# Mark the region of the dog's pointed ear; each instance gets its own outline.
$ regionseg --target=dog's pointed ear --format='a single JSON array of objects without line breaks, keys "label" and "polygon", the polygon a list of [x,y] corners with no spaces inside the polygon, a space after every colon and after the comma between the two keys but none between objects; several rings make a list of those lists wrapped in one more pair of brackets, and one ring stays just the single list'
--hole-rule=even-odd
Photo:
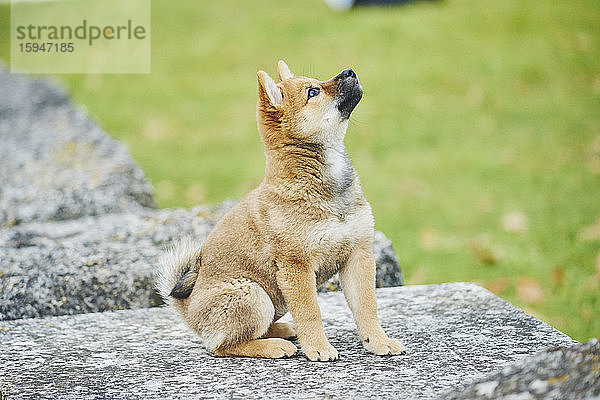
[{"label": "dog's pointed ear", "polygon": [[272,106],[276,108],[283,104],[283,98],[280,90],[277,86],[273,80],[266,72],[262,71],[257,72],[259,91],[259,98],[261,102],[268,102]]},{"label": "dog's pointed ear", "polygon": [[278,78],[279,82],[293,77],[294,76],[291,72],[288,66],[283,60],[279,60],[278,65]]}]

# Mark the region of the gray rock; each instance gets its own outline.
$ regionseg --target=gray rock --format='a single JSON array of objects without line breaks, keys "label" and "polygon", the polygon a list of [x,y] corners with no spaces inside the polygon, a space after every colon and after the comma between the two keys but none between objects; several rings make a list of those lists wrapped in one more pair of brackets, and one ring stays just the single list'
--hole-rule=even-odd
[{"label": "gray rock", "polygon": [[162,210],[140,209],[137,213],[113,214],[80,218],[75,220],[24,224],[13,228],[0,230],[0,320],[49,315],[58,315],[155,306],[163,303],[155,293],[152,275],[161,251],[174,240],[184,235],[196,237],[200,240],[207,235],[224,208],[213,209],[201,206],[190,210]]},{"label": "gray rock", "polygon": [[47,221],[73,219],[84,216],[133,211],[154,205],[150,186],[140,168],[136,166],[123,146],[108,136],[90,120],[84,110],[73,107],[64,91],[52,83],[42,80],[33,80],[19,75],[9,74],[0,69],[0,193],[0,226],[8,227],[30,221]]},{"label": "gray rock", "polygon": [[373,247],[373,251],[377,268],[376,275],[376,287],[384,287],[403,286],[403,277],[398,259],[393,249],[391,241],[381,232],[376,231],[374,235]]},{"label": "gray rock", "polygon": [[473,284],[451,284],[378,289],[379,312],[382,323],[388,334],[405,342],[408,356],[380,357],[368,354],[363,348],[355,331],[353,320],[341,293],[321,294],[319,298],[326,333],[331,342],[340,352],[341,360],[331,363],[311,363],[300,354],[289,359],[278,360],[214,358],[205,352],[197,339],[170,310],[163,308],[144,309],[0,322],[0,391],[11,400],[35,398],[86,399],[197,399],[275,399],[288,398],[311,399],[359,399],[376,398],[431,399],[464,383],[472,382],[515,361],[519,361],[547,346],[568,346],[574,343],[569,337],[503,301],[484,289]]},{"label": "gray rock", "polygon": [[600,344],[597,339],[593,339],[584,344],[578,344],[567,347],[562,346],[544,350],[515,364],[510,365],[471,384],[462,390],[454,390],[443,395],[440,399],[448,400],[491,399],[554,399],[559,400],[600,399]]},{"label": "gray rock", "polygon": [[[83,109],[74,108],[63,90],[52,83],[3,72],[0,66],[0,229],[0,320],[156,306],[162,303],[153,289],[152,273],[160,252],[174,240],[184,236],[192,236],[202,241],[218,219],[235,203],[229,200],[216,208],[200,206],[190,210],[155,210],[150,185],[122,145],[112,139],[90,120]],[[381,233],[377,233],[374,248],[378,265],[377,282],[379,286],[402,285],[402,276],[390,242]],[[340,285],[334,280],[324,286],[333,290]]]},{"label": "gray rock", "polygon": [[[197,206],[191,210],[161,210],[141,209],[136,213],[112,214],[86,217],[67,221],[47,222],[23,224],[9,229],[0,229],[0,320],[91,312],[156,306],[162,304],[162,300],[155,294],[152,275],[161,252],[175,240],[189,235],[200,241],[204,239],[217,221],[234,203],[226,202],[218,207]],[[388,257],[391,245],[383,234],[378,234],[376,244],[379,258]],[[389,285],[397,281],[398,273],[391,273],[393,265],[389,262],[381,264],[387,273],[378,284]],[[340,284],[333,278],[326,286],[334,288]]]}]

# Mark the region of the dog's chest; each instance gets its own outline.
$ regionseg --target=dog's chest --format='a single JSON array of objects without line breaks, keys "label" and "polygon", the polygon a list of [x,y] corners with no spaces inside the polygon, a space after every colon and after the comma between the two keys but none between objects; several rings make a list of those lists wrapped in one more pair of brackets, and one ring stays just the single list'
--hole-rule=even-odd
[{"label": "dog's chest", "polygon": [[339,216],[331,217],[313,224],[312,229],[309,230],[307,243],[311,254],[316,257],[317,262],[315,268],[317,284],[323,283],[336,273],[347,260],[358,242],[366,240],[372,235],[373,220],[369,209],[365,207],[343,217]]}]

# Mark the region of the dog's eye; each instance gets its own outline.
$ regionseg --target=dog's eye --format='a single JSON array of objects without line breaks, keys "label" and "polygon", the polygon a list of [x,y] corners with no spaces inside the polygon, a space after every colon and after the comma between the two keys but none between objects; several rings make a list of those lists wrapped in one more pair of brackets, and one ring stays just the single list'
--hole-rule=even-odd
[{"label": "dog's eye", "polygon": [[308,99],[309,99],[316,96],[320,93],[320,89],[318,88],[309,88],[308,91]]}]

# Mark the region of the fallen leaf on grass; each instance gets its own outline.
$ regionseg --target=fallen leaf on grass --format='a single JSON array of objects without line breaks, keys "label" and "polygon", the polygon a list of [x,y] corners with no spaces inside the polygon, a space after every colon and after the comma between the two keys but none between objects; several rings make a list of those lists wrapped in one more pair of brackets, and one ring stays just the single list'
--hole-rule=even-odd
[{"label": "fallen leaf on grass", "polygon": [[580,315],[582,319],[589,323],[590,322],[594,319],[595,313],[589,306],[585,305],[581,307],[580,311]]},{"label": "fallen leaf on grass", "polygon": [[556,267],[552,270],[551,275],[552,281],[556,284],[562,284],[564,280],[565,276],[564,269],[561,267]]},{"label": "fallen leaf on grass", "polygon": [[419,237],[421,246],[425,249],[432,249],[436,245],[438,240],[438,236],[437,232],[433,229],[429,228],[424,228],[421,232]]},{"label": "fallen leaf on grass", "polygon": [[589,157],[588,162],[588,170],[592,173],[597,175],[600,174],[600,156],[597,156],[593,157]]},{"label": "fallen leaf on grass", "polygon": [[600,240],[600,217],[596,223],[583,228],[579,231],[578,235],[578,239],[584,241],[596,241]]},{"label": "fallen leaf on grass", "polygon": [[167,136],[169,131],[171,130],[168,123],[164,119],[156,118],[149,118],[146,122],[141,132],[144,138],[151,140],[158,140],[163,139]]},{"label": "fallen leaf on grass", "polygon": [[539,281],[533,278],[529,277],[523,277],[519,279],[516,290],[517,295],[520,299],[529,304],[534,304],[542,302],[544,298],[544,293]]},{"label": "fallen leaf on grass", "polygon": [[597,254],[596,260],[595,273],[592,277],[591,282],[590,280],[589,287],[592,289],[596,289],[599,285],[600,287],[600,253]]},{"label": "fallen leaf on grass", "polygon": [[509,282],[507,278],[498,278],[485,284],[484,287],[493,293],[497,295],[501,294],[508,286]]},{"label": "fallen leaf on grass", "polygon": [[426,193],[429,189],[428,185],[423,181],[417,179],[405,178],[399,181],[397,185],[398,189],[404,194],[411,196],[415,196],[416,197],[421,196]]},{"label": "fallen leaf on grass", "polygon": [[185,196],[189,203],[194,204],[202,204],[205,200],[205,191],[203,186],[197,183],[194,183],[187,187],[185,191]]},{"label": "fallen leaf on grass", "polygon": [[426,283],[427,279],[426,280],[426,275],[423,267],[419,267],[421,268],[418,268],[410,274],[406,274],[406,284],[411,285],[417,285]]},{"label": "fallen leaf on grass", "polygon": [[468,88],[467,93],[467,98],[469,102],[473,105],[478,106],[482,104],[485,98],[485,94],[482,88],[479,84],[475,83],[471,83]]},{"label": "fallen leaf on grass", "polygon": [[529,227],[528,219],[526,215],[520,212],[510,212],[512,213],[505,214],[502,218],[502,225],[503,229],[507,232],[514,233],[522,233],[527,231]]},{"label": "fallen leaf on grass", "polygon": [[484,241],[480,240],[473,240],[469,245],[469,249],[474,258],[481,263],[487,265],[493,265],[497,264],[500,258],[498,254],[488,245]]}]

